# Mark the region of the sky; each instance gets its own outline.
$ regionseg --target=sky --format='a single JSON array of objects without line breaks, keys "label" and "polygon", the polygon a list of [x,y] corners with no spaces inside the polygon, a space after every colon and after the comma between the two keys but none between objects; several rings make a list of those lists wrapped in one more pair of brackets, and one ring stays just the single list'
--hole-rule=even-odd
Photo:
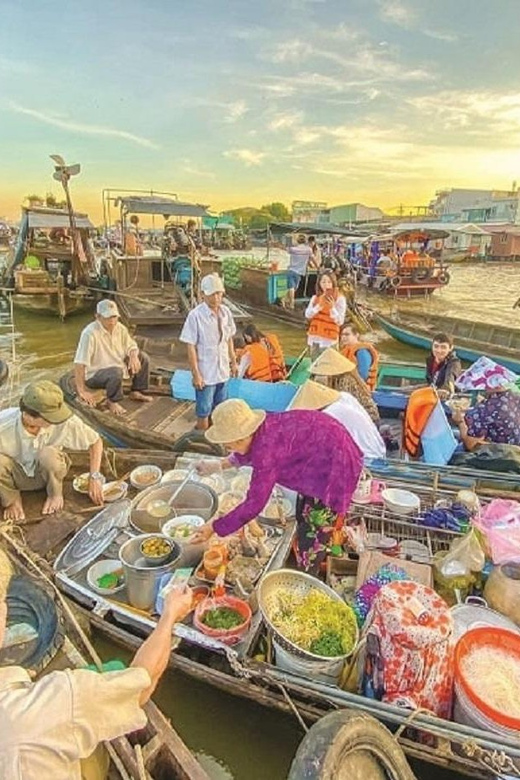
[{"label": "sky", "polygon": [[24,195],[51,191],[60,196],[49,154],[59,153],[70,163],[81,162],[82,172],[72,183],[74,205],[100,220],[102,188],[109,187],[174,192],[182,199],[209,204],[214,211],[281,200],[324,200],[330,205],[357,201],[391,210],[428,203],[437,190],[446,186],[509,189],[514,179],[520,183],[520,0],[239,0],[104,0],[15,0],[2,0],[0,34],[0,215],[16,218]]}]

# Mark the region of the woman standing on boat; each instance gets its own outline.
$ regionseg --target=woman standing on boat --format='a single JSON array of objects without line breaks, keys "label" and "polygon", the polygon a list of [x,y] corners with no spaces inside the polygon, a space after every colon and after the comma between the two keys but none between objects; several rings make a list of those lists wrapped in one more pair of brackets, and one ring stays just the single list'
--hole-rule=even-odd
[{"label": "woman standing on boat", "polygon": [[309,323],[307,342],[309,346],[311,360],[315,360],[323,351],[330,347],[334,347],[338,345],[340,329],[344,322],[347,308],[345,296],[339,293],[335,275],[328,270],[320,274],[317,281],[315,294],[311,299],[305,311],[305,316]]},{"label": "woman standing on boat", "polygon": [[244,502],[227,514],[205,524],[193,538],[194,543],[206,541],[214,532],[223,537],[234,533],[260,514],[269,501],[276,484],[298,493],[296,512],[297,527],[296,556],[299,567],[311,573],[317,573],[334,543],[334,532],[341,529],[362,469],[363,457],[359,448],[344,427],[335,419],[318,411],[297,410],[266,415],[264,411],[253,411],[242,399],[229,399],[216,408],[213,414],[213,424],[205,434],[212,443],[223,444],[231,454],[222,461],[202,461],[198,467],[200,473],[208,474],[223,469],[247,465],[253,469],[250,487]]},{"label": "woman standing on boat", "polygon": [[286,378],[286,372],[283,351],[278,337],[273,333],[264,334],[253,323],[244,327],[243,336],[245,344],[241,351],[238,373],[240,377],[244,377],[251,380],[273,382],[277,382]]}]

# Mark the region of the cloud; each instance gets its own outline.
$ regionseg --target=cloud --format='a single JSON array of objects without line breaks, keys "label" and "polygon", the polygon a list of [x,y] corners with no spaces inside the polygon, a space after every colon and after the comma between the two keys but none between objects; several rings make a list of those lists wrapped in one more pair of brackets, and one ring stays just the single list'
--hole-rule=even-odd
[{"label": "cloud", "polygon": [[297,63],[308,57],[312,51],[312,47],[307,42],[296,39],[277,44],[265,52],[264,56],[274,64],[285,63]]},{"label": "cloud", "polygon": [[442,41],[450,43],[456,42],[459,40],[459,36],[457,34],[445,31],[427,28],[422,30],[423,34],[431,38]]},{"label": "cloud", "polygon": [[255,41],[265,36],[267,32],[264,28],[257,26],[250,26],[248,27],[244,27],[232,28],[228,33],[231,38],[244,41]]},{"label": "cloud", "polygon": [[223,120],[229,123],[233,123],[237,121],[241,118],[247,113],[248,109],[246,102],[242,100],[239,100],[228,104],[224,104],[226,108],[227,112]]},{"label": "cloud", "polygon": [[39,69],[34,65],[27,61],[0,57],[0,72],[15,75],[27,75],[36,73]]},{"label": "cloud", "polygon": [[190,161],[186,160],[182,166],[182,171],[187,174],[198,178],[213,179],[217,178],[214,172],[201,169]]},{"label": "cloud", "polygon": [[249,109],[247,103],[243,100],[239,100],[231,102],[223,101],[215,99],[207,98],[190,97],[183,103],[189,106],[218,109],[218,113],[217,118],[226,123],[235,123],[245,115]]},{"label": "cloud", "polygon": [[147,138],[126,131],[104,126],[75,122],[50,113],[46,113],[22,106],[15,103],[9,103],[9,109],[16,113],[31,117],[42,123],[57,127],[64,130],[79,134],[111,137],[125,140],[136,144],[140,146],[155,149],[160,149],[159,145]]},{"label": "cloud", "polygon": [[414,10],[408,7],[398,0],[379,0],[380,14],[383,20],[406,28],[410,27],[415,22],[416,16]]},{"label": "cloud", "polygon": [[233,149],[235,150],[230,150],[223,153],[224,157],[241,161],[248,167],[256,166],[260,166],[266,155],[262,152],[255,151],[248,149]]},{"label": "cloud", "polygon": [[302,112],[294,110],[289,112],[283,112],[276,114],[267,126],[269,130],[274,131],[286,130],[292,128],[302,122],[304,116]]}]

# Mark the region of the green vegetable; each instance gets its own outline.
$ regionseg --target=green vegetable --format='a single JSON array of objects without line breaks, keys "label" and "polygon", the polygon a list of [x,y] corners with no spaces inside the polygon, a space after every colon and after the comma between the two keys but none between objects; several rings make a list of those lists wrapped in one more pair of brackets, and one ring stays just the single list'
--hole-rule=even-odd
[{"label": "green vegetable", "polygon": [[202,617],[202,622],[207,626],[214,629],[224,629],[228,630],[236,627],[244,623],[244,617],[237,611],[228,607],[220,607],[206,611]]},{"label": "green vegetable", "polygon": [[320,637],[312,642],[310,648],[310,652],[320,656],[333,657],[339,656],[343,654],[343,646],[341,636],[337,633],[332,631],[328,631],[323,633]]},{"label": "green vegetable", "polygon": [[107,573],[103,575],[97,579],[97,584],[99,588],[108,589],[113,589],[117,587],[122,583],[123,579],[123,570],[118,570],[116,571]]}]

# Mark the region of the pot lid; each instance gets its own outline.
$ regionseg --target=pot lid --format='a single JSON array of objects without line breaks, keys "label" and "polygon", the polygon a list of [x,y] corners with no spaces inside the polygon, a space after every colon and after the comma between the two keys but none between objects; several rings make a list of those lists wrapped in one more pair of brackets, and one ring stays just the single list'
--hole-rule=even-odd
[{"label": "pot lid", "polygon": [[55,571],[73,576],[94,561],[113,541],[121,529],[128,527],[131,509],[131,500],[123,500],[109,505],[103,509],[82,528],[75,535],[62,551],[56,560],[54,566]]}]

